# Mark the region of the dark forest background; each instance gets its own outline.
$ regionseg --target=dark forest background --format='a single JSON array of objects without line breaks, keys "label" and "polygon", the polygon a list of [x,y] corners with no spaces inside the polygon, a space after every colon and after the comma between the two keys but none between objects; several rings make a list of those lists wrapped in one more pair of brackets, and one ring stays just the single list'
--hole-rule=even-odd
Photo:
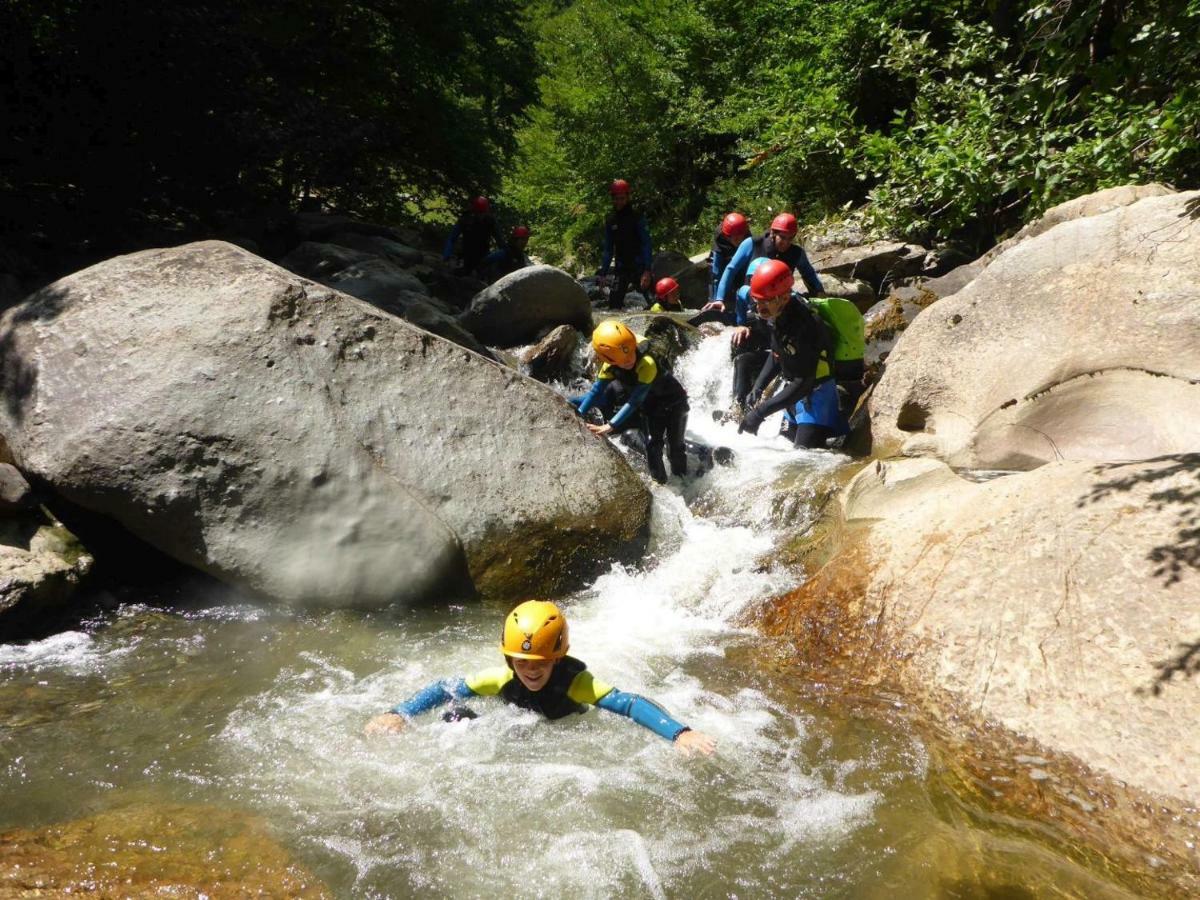
[{"label": "dark forest background", "polygon": [[660,244],[686,250],[704,247],[720,214],[739,208],[760,224],[781,208],[812,224],[849,216],[869,231],[932,242],[952,239],[979,251],[1056,202],[1106,186],[1154,179],[1185,189],[1200,185],[1200,0],[719,0],[300,0],[283,4],[260,0],[135,3],[124,0],[0,0],[0,270],[27,282],[126,250],[210,236],[249,238],[268,256],[287,250],[289,216],[304,203],[383,222],[445,226],[466,197],[481,192],[497,198],[503,219],[533,227],[533,250],[551,261],[592,265],[611,178],[629,178]]}]

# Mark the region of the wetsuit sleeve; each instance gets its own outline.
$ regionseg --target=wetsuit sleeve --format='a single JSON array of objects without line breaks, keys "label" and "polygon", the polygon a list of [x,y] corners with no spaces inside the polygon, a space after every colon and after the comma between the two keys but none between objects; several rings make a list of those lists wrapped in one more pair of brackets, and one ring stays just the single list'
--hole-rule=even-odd
[{"label": "wetsuit sleeve", "polygon": [[466,698],[476,694],[463,678],[452,681],[439,680],[427,686],[405,701],[394,707],[391,712],[410,718],[450,702],[456,698]]},{"label": "wetsuit sleeve", "polygon": [[725,267],[725,254],[722,247],[715,238],[710,254],[710,268],[709,301],[716,299],[718,286],[720,281],[720,277]]},{"label": "wetsuit sleeve", "polygon": [[642,258],[643,270],[652,270],[653,255],[651,237],[648,228],[647,220],[644,215],[639,218],[638,227],[638,231],[643,255]]},{"label": "wetsuit sleeve", "polygon": [[752,389],[752,393],[759,395],[764,391],[766,387],[779,371],[779,364],[774,352],[768,352],[767,359],[761,369]]},{"label": "wetsuit sleeve", "polygon": [[748,237],[741,243],[723,272],[718,286],[716,299],[720,299],[728,304],[733,303],[736,289],[744,279],[752,251],[753,239]]},{"label": "wetsuit sleeve", "polygon": [[506,666],[499,666],[481,671],[464,679],[465,685],[473,694],[483,696],[495,696],[514,676],[513,671]]},{"label": "wetsuit sleeve", "polygon": [[783,387],[768,401],[759,405],[756,410],[761,416],[765,417],[792,406],[809,395],[812,390],[815,380],[811,375],[806,377],[786,382]]},{"label": "wetsuit sleeve", "polygon": [[627,401],[609,422],[615,432],[623,430],[627,423],[641,406],[649,394],[653,384],[658,375],[657,365],[651,356],[645,354],[638,362],[636,369],[639,384],[630,393]]},{"label": "wetsuit sleeve", "polygon": [[802,247],[798,248],[800,251],[797,267],[808,290],[809,294],[824,294],[824,289],[822,283]]},{"label": "wetsuit sleeve", "polygon": [[666,710],[652,701],[639,695],[622,692],[614,688],[596,700],[594,705],[610,712],[630,718],[635,722],[668,740],[673,741],[682,733],[691,729],[674,719]]},{"label": "wetsuit sleeve", "polygon": [[568,697],[576,703],[596,705],[601,698],[614,690],[612,686],[596,678],[590,671],[585,669],[576,675],[568,689]]},{"label": "wetsuit sleeve", "polygon": [[749,321],[750,292],[748,286],[743,286],[738,289],[736,303],[735,321],[738,326],[747,326]]},{"label": "wetsuit sleeve", "polygon": [[612,242],[612,231],[606,219],[603,229],[602,257],[601,264],[598,274],[603,276],[608,274],[612,258],[613,251]]},{"label": "wetsuit sleeve", "polygon": [[443,252],[443,259],[449,259],[453,254],[454,248],[462,230],[462,219],[460,218],[453,227],[445,245]]},{"label": "wetsuit sleeve", "polygon": [[580,400],[578,407],[578,411],[580,415],[586,414],[597,401],[604,391],[606,387],[610,384],[610,380],[598,378],[593,384],[591,388]]}]

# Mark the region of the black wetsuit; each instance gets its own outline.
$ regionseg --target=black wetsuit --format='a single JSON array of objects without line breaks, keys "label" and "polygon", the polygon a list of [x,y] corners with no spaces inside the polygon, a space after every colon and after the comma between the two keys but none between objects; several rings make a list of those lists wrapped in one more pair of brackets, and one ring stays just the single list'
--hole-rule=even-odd
[{"label": "black wetsuit", "polygon": [[[625,295],[632,287],[640,285],[641,274],[652,269],[652,251],[650,237],[644,217],[634,209],[632,203],[627,203],[621,210],[610,213],[605,222],[602,265],[598,273],[603,276],[609,273],[610,262],[615,271],[610,293],[608,307],[612,309],[624,308]],[[646,302],[647,309],[651,304],[648,292],[639,288]]]},{"label": "black wetsuit", "polygon": [[461,258],[463,262],[462,273],[477,274],[493,240],[498,247],[504,244],[496,221],[490,213],[467,212],[460,217],[452,230],[443,253],[443,258],[448,258],[452,255],[455,243],[461,235],[462,245]]}]

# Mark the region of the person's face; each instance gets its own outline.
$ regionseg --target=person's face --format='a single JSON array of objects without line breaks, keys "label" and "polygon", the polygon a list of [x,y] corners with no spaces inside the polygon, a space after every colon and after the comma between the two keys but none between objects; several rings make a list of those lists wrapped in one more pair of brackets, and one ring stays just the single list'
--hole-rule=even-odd
[{"label": "person's face", "polygon": [[537,692],[544,688],[547,684],[555,664],[555,660],[537,660],[517,658],[512,658],[512,664],[514,672],[523,685],[531,691]]},{"label": "person's face", "polygon": [[778,230],[773,229],[771,233],[776,248],[781,252],[786,251],[792,244],[795,236]]},{"label": "person's face", "polygon": [[612,195],[612,201],[614,208],[619,211],[627,205],[629,201],[629,195],[626,193],[618,193]]},{"label": "person's face", "polygon": [[516,237],[512,239],[512,243],[515,248],[519,250],[524,251],[528,243],[529,239],[528,237]]},{"label": "person's face", "polygon": [[663,305],[669,307],[677,307],[681,305],[679,289],[675,289],[668,294],[663,299]]},{"label": "person's face", "polygon": [[778,297],[767,299],[752,298],[755,311],[760,318],[770,320],[775,318],[781,313],[789,298],[789,294],[785,292]]}]

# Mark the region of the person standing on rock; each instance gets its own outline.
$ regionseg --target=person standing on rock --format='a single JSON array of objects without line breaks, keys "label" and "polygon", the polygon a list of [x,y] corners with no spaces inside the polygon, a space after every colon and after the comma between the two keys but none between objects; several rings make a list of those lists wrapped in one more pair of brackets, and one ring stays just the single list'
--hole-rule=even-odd
[{"label": "person standing on rock", "polygon": [[696,316],[689,320],[689,324],[697,326],[706,322],[720,321],[727,326],[735,323],[735,310],[716,297],[721,277],[738,248],[744,240],[750,237],[750,227],[745,216],[735,211],[726,215],[716,230],[710,255],[710,279],[707,303]]},{"label": "person standing on rock", "polygon": [[[772,350],[746,402],[751,407],[744,416],[738,431],[756,434],[767,416],[786,409],[791,415],[787,432],[796,447],[822,448],[828,438],[846,433],[846,423],[839,410],[837,389],[833,374],[834,338],[818,313],[812,309],[801,295],[793,291],[794,281],[791,265],[776,258],[760,265],[751,280],[750,293],[758,318],[751,321],[750,329],[763,332]],[[783,385],[768,401],[760,400],[765,388],[777,373],[782,377]]]},{"label": "person standing on rock", "polygon": [[[609,419],[604,425],[588,424],[588,429],[598,436],[617,434],[636,426],[643,432],[648,467],[651,475],[658,483],[666,483],[667,475],[663,460],[663,448],[666,443],[672,473],[681,477],[687,474],[685,434],[689,405],[686,390],[669,372],[661,370],[644,343],[623,322],[608,319],[596,327],[592,339],[593,350],[603,362],[589,393],[571,400],[582,417],[594,407]],[[624,402],[615,414],[609,415],[619,400]]]},{"label": "person standing on rock", "polygon": [[505,246],[489,254],[484,258],[481,268],[489,276],[489,280],[494,281],[531,264],[525,252],[530,236],[530,229],[522,224],[511,229],[509,239]]},{"label": "person standing on rock", "polygon": [[481,272],[481,266],[493,241],[498,248],[504,244],[498,225],[491,212],[490,200],[482,195],[473,198],[454,226],[443,249],[443,261],[448,262],[454,255],[456,245],[461,237],[461,247],[460,258],[463,263],[457,274],[469,274],[478,276]]},{"label": "person standing on rock", "polygon": [[[648,293],[652,280],[652,244],[645,217],[636,211],[630,200],[630,185],[623,179],[616,179],[610,186],[613,210],[605,220],[601,266],[597,274],[599,286],[610,286],[608,309],[623,309],[626,292],[636,283],[646,300],[646,307],[650,306]],[[609,268],[615,268],[615,276],[610,281]]]},{"label": "person standing on rock", "polygon": [[734,306],[737,291],[747,276],[747,268],[751,260],[760,257],[781,260],[789,265],[790,269],[799,271],[809,295],[823,294],[824,288],[802,247],[794,241],[799,230],[795,216],[789,213],[781,213],[774,218],[768,231],[758,238],[750,237],[743,240],[722,274],[717,288],[716,299],[729,307]]}]

